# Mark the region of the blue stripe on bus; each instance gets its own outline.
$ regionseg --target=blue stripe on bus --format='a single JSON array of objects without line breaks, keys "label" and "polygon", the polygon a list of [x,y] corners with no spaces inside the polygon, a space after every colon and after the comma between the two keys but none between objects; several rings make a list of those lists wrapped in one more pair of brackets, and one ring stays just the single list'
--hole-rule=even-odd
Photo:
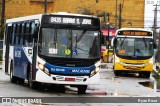
[{"label": "blue stripe on bus", "polygon": [[92,70],[95,69],[95,66],[93,65],[89,67],[70,67],[56,66],[52,65],[48,63],[45,63],[44,66],[49,69],[51,73],[56,74],[71,75],[89,75]]}]

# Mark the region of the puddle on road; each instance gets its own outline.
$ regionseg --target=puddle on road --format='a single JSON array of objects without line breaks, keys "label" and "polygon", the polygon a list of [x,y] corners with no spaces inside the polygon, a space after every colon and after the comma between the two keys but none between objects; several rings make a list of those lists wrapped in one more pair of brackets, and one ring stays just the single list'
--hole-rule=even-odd
[{"label": "puddle on road", "polygon": [[[158,81],[156,78],[155,80],[157,81],[152,81],[138,82],[138,83],[143,86],[148,88],[153,89],[158,92],[160,92],[160,82],[157,82]],[[160,78],[159,80],[160,81]]]},{"label": "puddle on road", "polygon": [[150,81],[147,81],[143,82],[138,82],[139,84],[144,86],[145,87],[154,89],[153,83]]}]

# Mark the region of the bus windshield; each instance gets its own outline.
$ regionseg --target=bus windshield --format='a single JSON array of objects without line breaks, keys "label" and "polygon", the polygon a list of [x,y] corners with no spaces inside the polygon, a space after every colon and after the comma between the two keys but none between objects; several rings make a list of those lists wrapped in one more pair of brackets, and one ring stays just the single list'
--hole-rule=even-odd
[{"label": "bus windshield", "polygon": [[119,56],[125,57],[129,56],[130,57],[149,57],[153,56],[153,43],[151,38],[138,38],[124,37],[121,37],[117,38],[117,45],[115,51],[116,49],[116,54]]},{"label": "bus windshield", "polygon": [[55,57],[72,58],[92,58],[90,59],[99,57],[100,51],[99,53],[100,46],[100,42],[99,33],[98,31],[94,31],[83,29],[79,30],[65,29],[60,29],[46,28],[42,28],[41,39],[40,44],[41,44],[40,48],[41,48],[39,52],[40,54],[49,57]]}]

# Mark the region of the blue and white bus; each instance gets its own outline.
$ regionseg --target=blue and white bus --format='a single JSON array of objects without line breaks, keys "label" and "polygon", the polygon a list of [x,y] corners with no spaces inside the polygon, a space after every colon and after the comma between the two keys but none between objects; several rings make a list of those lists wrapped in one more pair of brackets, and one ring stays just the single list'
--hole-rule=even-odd
[{"label": "blue and white bus", "polygon": [[85,93],[88,84],[98,84],[99,79],[100,61],[100,40],[101,34],[100,19],[94,16],[73,14],[69,13],[64,13],[60,13],[46,14],[41,14],[30,16],[15,18],[6,20],[6,25],[4,41],[3,52],[3,68],[6,74],[10,75],[10,79],[12,83],[19,82],[24,83],[25,80],[28,80],[28,85],[32,88],[36,88],[39,84],[44,83],[67,85],[73,86],[78,88],[78,93]]}]

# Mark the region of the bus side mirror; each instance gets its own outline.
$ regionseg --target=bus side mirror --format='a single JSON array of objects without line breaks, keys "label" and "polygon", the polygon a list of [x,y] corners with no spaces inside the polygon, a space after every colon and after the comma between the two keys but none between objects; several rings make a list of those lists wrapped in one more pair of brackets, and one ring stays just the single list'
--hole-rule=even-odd
[{"label": "bus side mirror", "polygon": [[157,45],[154,41],[153,43],[153,48],[156,49],[157,47]]},{"label": "bus side mirror", "polygon": [[112,38],[111,42],[111,46],[115,47],[115,46],[117,43],[117,38],[113,37],[115,38]]}]

